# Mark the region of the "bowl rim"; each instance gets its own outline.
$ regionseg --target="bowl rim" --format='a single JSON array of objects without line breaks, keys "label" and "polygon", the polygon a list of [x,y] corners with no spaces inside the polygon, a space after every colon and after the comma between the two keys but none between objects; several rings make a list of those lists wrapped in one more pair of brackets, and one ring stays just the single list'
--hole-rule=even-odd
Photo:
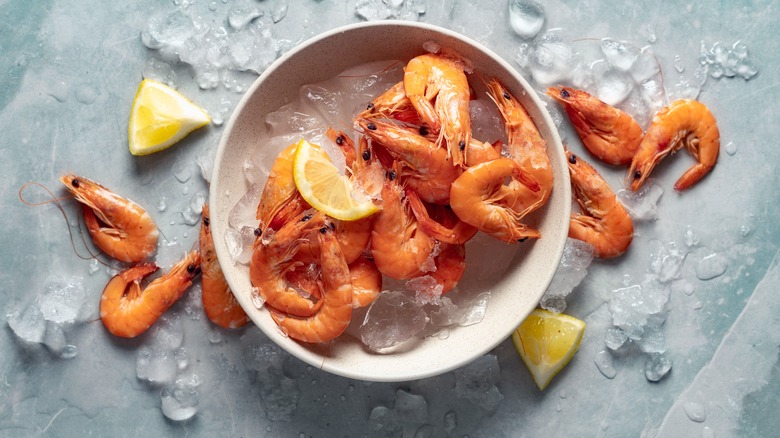
[{"label": "bowl rim", "polygon": [[[481,52],[503,69],[528,92],[525,97],[530,98],[537,108],[537,114],[547,126],[551,137],[546,138],[549,150],[557,147],[563,154],[563,147],[558,130],[540,96],[520,73],[491,49],[463,34],[432,24],[400,20],[383,20],[355,23],[339,26],[311,37],[301,42],[270,64],[245,92],[237,104],[223,130],[213,163],[209,191],[209,205],[218,205],[217,200],[221,191],[219,175],[219,165],[222,161],[228,147],[228,140],[241,114],[259,87],[283,64],[310,46],[339,34],[358,29],[378,27],[397,26],[424,30],[441,34],[447,38],[455,39]],[[368,375],[335,365],[330,361],[323,359],[319,349],[311,349],[307,347],[290,349],[281,344],[277,338],[289,339],[280,333],[270,333],[260,324],[252,318],[250,312],[250,319],[267,337],[285,351],[312,366],[333,374],[358,380],[380,382],[401,382],[436,376],[461,367],[484,355],[511,336],[513,329],[481,344],[472,356],[450,361],[445,365],[433,368],[417,367],[414,372],[396,376]],[[554,186],[556,191],[562,191],[567,202],[563,203],[561,215],[570,216],[571,202],[571,190],[568,170],[559,175],[563,180],[563,187]],[[558,235],[551,235],[549,239],[555,239],[557,243],[551,254],[556,262],[561,259],[568,231],[568,225],[558,230]],[[219,263],[231,264],[231,257],[222,239],[215,239],[215,250]],[[540,295],[534,299],[539,299],[551,282],[556,270],[550,268],[538,282],[545,285]],[[228,213],[212,208],[212,222],[219,223],[224,212],[226,224]],[[235,290],[230,278],[226,274],[226,279],[231,289]],[[532,308],[525,312],[524,318],[534,309]],[[237,297],[243,307],[242,299]]]}]

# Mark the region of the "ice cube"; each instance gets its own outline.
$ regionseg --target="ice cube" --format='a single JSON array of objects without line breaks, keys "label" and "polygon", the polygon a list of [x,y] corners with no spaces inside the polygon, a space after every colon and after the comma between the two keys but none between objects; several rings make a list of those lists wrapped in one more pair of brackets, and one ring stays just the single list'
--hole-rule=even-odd
[{"label": "ice cube", "polygon": [[549,85],[562,82],[569,78],[571,70],[573,66],[573,49],[567,44],[563,42],[558,32],[548,31],[539,38],[539,42],[531,57],[529,68],[534,81],[541,85]]},{"label": "ice cube", "polygon": [[618,327],[612,327],[607,330],[607,334],[605,340],[605,344],[609,349],[614,351],[620,349],[628,340],[628,336],[625,331]]},{"label": "ice cube", "polygon": [[636,83],[644,83],[660,73],[660,67],[657,59],[654,53],[650,47],[644,47],[639,52],[629,71],[630,75]]},{"label": "ice cube", "polygon": [[256,19],[263,16],[263,12],[253,5],[245,4],[235,4],[228,12],[228,23],[230,27],[236,30],[242,30],[251,22]]},{"label": "ice cube", "polygon": [[59,323],[47,321],[45,335],[43,341],[44,345],[53,353],[64,358],[71,358],[75,356],[75,346],[68,344],[63,330]]},{"label": "ice cube", "polygon": [[509,14],[510,24],[515,33],[521,37],[528,40],[533,39],[539,33],[543,26],[545,19],[544,7],[535,1],[531,0],[510,0],[509,5]]},{"label": "ice cube", "polygon": [[176,376],[178,369],[178,365],[174,357],[174,353],[168,350],[160,349],[154,349],[144,346],[139,349],[136,358],[136,370],[137,378],[153,385],[164,385],[172,383]]},{"label": "ice cube", "polygon": [[474,138],[483,141],[493,142],[504,138],[504,126],[501,117],[494,104],[483,99],[470,100],[470,115],[472,134]]},{"label": "ice cube", "polygon": [[180,319],[176,316],[171,314],[163,314],[149,331],[150,342],[146,345],[152,348],[162,349],[170,351],[174,351],[182,346],[184,335],[184,329]]},{"label": "ice cube", "polygon": [[634,87],[634,82],[630,75],[624,71],[613,67],[607,67],[600,71],[599,66],[603,66],[603,64],[596,64],[594,67],[597,85],[596,96],[609,105],[616,105],[624,101],[629,95]]},{"label": "ice cube", "polygon": [[445,327],[453,325],[459,322],[463,317],[463,311],[460,307],[453,303],[449,297],[445,296],[441,296],[439,300],[434,305],[432,309],[428,311],[431,326],[436,327]]},{"label": "ice cube", "polygon": [[435,278],[429,275],[425,275],[408,280],[405,283],[405,288],[415,293],[416,301],[419,305],[434,303],[438,302],[441,296],[443,290],[443,286],[437,282]]},{"label": "ice cube", "polygon": [[147,60],[142,74],[145,79],[149,79],[164,83],[170,87],[175,89],[178,88],[178,79],[176,74],[170,64],[152,57]]},{"label": "ice cube", "polygon": [[14,334],[22,340],[31,343],[42,343],[46,332],[46,322],[41,311],[34,302],[28,305],[22,310],[17,310],[7,315],[8,326],[13,330]]},{"label": "ice cube", "polygon": [[593,259],[593,248],[588,244],[579,240],[567,238],[562,257],[555,274],[551,282],[541,300],[541,306],[546,309],[558,313],[563,312],[566,306],[565,297],[576,287],[577,287],[587,274],[587,270]]},{"label": "ice cube", "polygon": [[594,358],[594,362],[597,367],[600,373],[609,379],[613,379],[617,373],[613,363],[613,357],[609,352],[605,350],[601,350],[596,354]]},{"label": "ice cube", "polygon": [[205,154],[198,157],[197,162],[200,172],[201,176],[206,183],[210,183],[211,179],[211,175],[213,170],[213,161],[209,154]]},{"label": "ice cube", "polygon": [[199,384],[198,377],[194,375],[188,378],[180,378],[172,385],[165,386],[161,391],[161,409],[163,414],[169,419],[175,421],[184,421],[190,419],[197,413],[197,409],[199,398],[196,388]]},{"label": "ice cube", "polygon": [[374,407],[369,414],[368,422],[368,426],[371,431],[380,432],[387,436],[392,436],[402,431],[402,427],[399,423],[396,413],[387,407],[379,405]]},{"label": "ice cube", "polygon": [[665,283],[672,281],[679,277],[685,256],[677,247],[675,243],[671,242],[667,245],[653,238],[650,243],[651,250],[650,271],[657,275],[658,281]]},{"label": "ice cube", "polygon": [[463,313],[458,324],[463,327],[473,325],[481,322],[485,316],[489,302],[490,296],[490,291],[480,293],[475,299],[474,299],[467,303],[465,303],[460,306]]},{"label": "ice cube", "polygon": [[359,0],[355,5],[355,15],[365,20],[370,21],[383,20],[396,17],[396,10],[384,0]]},{"label": "ice cube", "polygon": [[360,327],[360,336],[363,343],[370,349],[378,352],[397,345],[411,338],[424,330],[428,319],[422,308],[417,304],[415,299],[411,297],[406,293],[399,291],[385,291],[370,306]]},{"label": "ice cube", "polygon": [[400,389],[396,393],[394,410],[399,421],[406,424],[411,423],[425,423],[428,418],[428,412],[427,401],[423,396],[414,394]]},{"label": "ice cube", "polygon": [[87,298],[85,289],[81,283],[81,279],[75,277],[67,280],[59,280],[48,284],[44,293],[36,299],[38,308],[40,309],[44,319],[57,323],[72,323],[78,320],[81,314]]},{"label": "ice cube", "polygon": [[141,38],[142,42],[147,48],[156,49],[173,53],[181,47],[187,39],[194,35],[196,30],[193,21],[180,10],[167,14],[156,15],[150,18],[146,26],[141,32]]},{"label": "ice cube", "polygon": [[607,38],[602,40],[601,45],[601,50],[607,62],[621,71],[625,72],[630,71],[639,56],[639,50],[635,47],[625,42],[620,42]]},{"label": "ice cube", "polygon": [[504,397],[498,389],[496,385],[500,379],[500,371],[498,361],[495,355],[489,354],[481,357],[467,365],[454,371],[455,379],[455,394],[459,397],[464,398],[487,411],[494,411]]}]

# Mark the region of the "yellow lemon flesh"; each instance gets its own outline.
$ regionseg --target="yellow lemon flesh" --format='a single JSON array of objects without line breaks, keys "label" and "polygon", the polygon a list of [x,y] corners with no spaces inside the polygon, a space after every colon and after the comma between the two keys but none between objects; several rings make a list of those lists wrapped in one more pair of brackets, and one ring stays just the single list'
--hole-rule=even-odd
[{"label": "yellow lemon flesh", "polygon": [[542,390],[549,384],[552,379],[570,360],[578,350],[585,328],[585,322],[571,316],[563,314],[557,314],[541,309],[535,309],[521,325],[513,332],[512,337],[514,344],[538,387]]},{"label": "yellow lemon flesh", "polygon": [[336,219],[348,221],[352,221],[366,217],[378,211],[378,207],[367,197],[360,194],[353,186],[352,182],[345,176],[341,175],[321,148],[302,139],[297,145],[294,158],[293,173],[295,184],[302,197],[314,208]]},{"label": "yellow lemon flesh", "polygon": [[146,79],[141,82],[135,96],[132,107],[128,127],[128,141],[131,154],[136,155],[146,155],[163,150],[178,142],[193,131],[208,124],[210,119],[207,113],[177,91],[164,84],[152,80]]}]

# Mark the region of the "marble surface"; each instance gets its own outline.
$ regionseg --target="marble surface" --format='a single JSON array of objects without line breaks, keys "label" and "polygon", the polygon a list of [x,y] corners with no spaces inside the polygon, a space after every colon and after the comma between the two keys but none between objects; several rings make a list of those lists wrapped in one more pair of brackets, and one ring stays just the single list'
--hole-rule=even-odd
[{"label": "marble surface", "polygon": [[[566,312],[588,323],[580,351],[544,392],[538,391],[509,339],[473,365],[438,377],[405,383],[369,383],[333,376],[310,367],[275,348],[255,327],[231,331],[216,329],[203,315],[196,286],[146,335],[133,340],[118,340],[105,331],[96,313],[100,292],[114,270],[89,259],[79,234],[75,204],[66,197],[57,178],[68,170],[92,178],[149,208],[162,232],[156,263],[168,267],[197,241],[197,208],[209,189],[200,168],[208,169],[222,131],[222,123],[265,63],[307,38],[337,26],[366,19],[407,18],[445,26],[485,44],[531,77],[541,93],[549,80],[530,64],[528,49],[542,47],[542,36],[526,40],[511,30],[507,1],[268,0],[243,2],[194,0],[118,2],[47,0],[33,2],[5,0],[0,11],[3,86],[0,90],[0,171],[9,179],[0,191],[3,213],[0,312],[0,436],[408,436],[769,436],[780,427],[776,409],[780,387],[780,314],[778,249],[780,205],[778,193],[776,129],[779,39],[773,37],[780,19],[780,2],[659,2],[643,4],[564,0],[541,2],[545,19],[541,32],[578,55],[595,72],[588,60],[604,38],[651,50],[663,74],[666,97],[694,95],[715,113],[721,133],[721,156],[712,173],[690,191],[675,192],[671,185],[692,161],[685,151],[664,162],[654,173],[654,182],[662,191],[655,218],[636,221],[636,240],[627,254],[613,261],[593,261],[583,282],[568,296]],[[211,114],[216,122],[168,150],[144,158],[129,155],[126,142],[128,112],[139,80],[165,72],[151,60],[171,65],[167,79]],[[153,23],[178,12],[196,22],[206,42],[219,50],[221,38],[244,32],[264,44],[263,56],[251,65],[219,64],[217,83],[209,70],[149,46],[139,35]],[[650,276],[666,294],[657,329],[672,370],[655,383],[646,379],[647,340],[612,351],[604,347],[621,294]],[[61,303],[61,296],[83,298],[77,315],[50,314],[43,343],[20,340],[11,327],[20,315]],[[745,47],[758,74],[731,77],[701,70],[700,54],[716,45],[733,51]],[[572,149],[583,151],[567,122],[552,103],[562,135]],[[622,189],[624,170],[597,165],[615,190]],[[60,199],[70,225],[43,187],[38,182]],[[672,263],[673,273],[665,273],[657,264]],[[572,68],[562,82],[579,80]],[[169,419],[194,413],[186,422]]]}]

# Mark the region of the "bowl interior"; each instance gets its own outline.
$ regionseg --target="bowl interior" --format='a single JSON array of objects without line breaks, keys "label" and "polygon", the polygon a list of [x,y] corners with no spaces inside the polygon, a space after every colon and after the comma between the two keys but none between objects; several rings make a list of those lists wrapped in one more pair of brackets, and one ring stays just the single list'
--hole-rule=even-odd
[{"label": "bowl interior", "polygon": [[[488,49],[456,33],[434,26],[411,22],[383,21],[346,26],[318,36],[298,46],[277,61],[261,75],[241,100],[227,125],[216,154],[209,199],[216,251],[228,282],[241,305],[266,335],[287,351],[311,365],[342,376],[371,381],[406,381],[436,375],[459,367],[487,352],[509,336],[538,303],[558,265],[568,231],[571,193],[563,149],[556,129],[537,94],[512,67]],[[547,205],[532,219],[543,235],[538,241],[525,243],[515,255],[507,273],[470,287],[490,292],[490,298],[483,321],[474,325],[452,328],[445,340],[435,337],[424,338],[409,348],[390,354],[379,354],[368,351],[355,337],[343,336],[326,345],[300,344],[282,334],[264,309],[258,310],[252,303],[248,267],[233,264],[224,238],[230,211],[247,191],[248,185],[244,177],[243,164],[266,132],[265,115],[297,98],[300,86],[330,79],[349,67],[374,61],[398,59],[407,60],[424,52],[423,44],[430,41],[451,48],[472,62],[477,75],[471,75],[470,81],[479,93],[481,78],[496,77],[518,98],[530,114],[547,143],[554,174],[554,189]]]}]

